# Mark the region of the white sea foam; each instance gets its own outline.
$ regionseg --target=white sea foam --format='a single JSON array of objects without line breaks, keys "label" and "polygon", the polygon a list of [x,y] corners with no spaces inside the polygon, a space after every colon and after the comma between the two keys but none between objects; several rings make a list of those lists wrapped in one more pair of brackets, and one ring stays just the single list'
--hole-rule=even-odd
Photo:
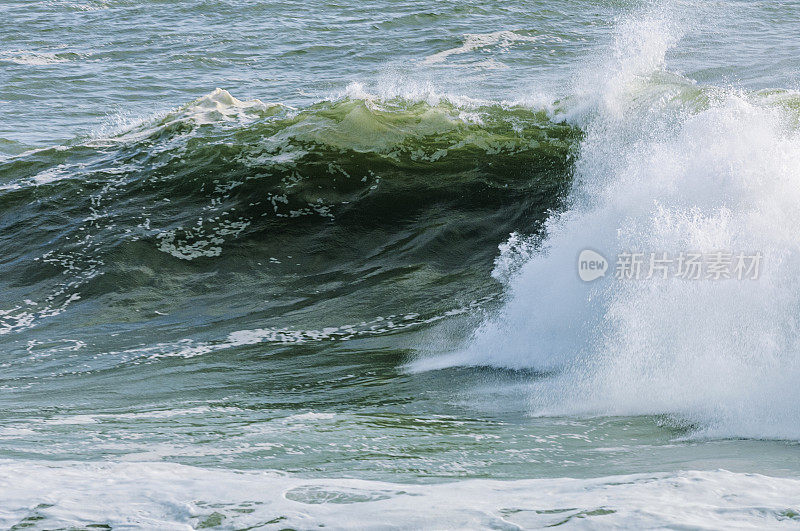
[{"label": "white sea foam", "polygon": [[54,64],[68,62],[70,58],[51,52],[39,52],[18,50],[14,52],[4,52],[0,53],[0,58],[20,65],[37,66],[41,66]]},{"label": "white sea foam", "polygon": [[92,524],[106,524],[114,528],[189,529],[214,526],[226,528],[309,528],[362,529],[417,528],[483,528],[504,529],[539,528],[563,523],[589,527],[651,528],[656,527],[731,528],[796,527],[800,481],[723,471],[618,476],[596,479],[540,479],[511,481],[471,480],[436,485],[400,484],[352,479],[305,479],[272,472],[247,472],[193,467],[161,462],[86,463],[62,462],[7,461],[0,463],[0,482],[3,494],[0,523],[5,528],[29,523],[50,528],[82,527]]},{"label": "white sea foam", "polygon": [[[605,62],[582,78],[577,92],[581,101],[566,118],[582,124],[586,134],[576,166],[575,187],[566,210],[547,221],[546,238],[536,253],[519,253],[520,244],[510,241],[498,262],[498,278],[508,277],[508,304],[496,315],[484,322],[466,348],[442,358],[418,360],[412,367],[421,370],[457,365],[484,365],[557,371],[559,375],[531,386],[533,409],[536,414],[670,414],[696,426],[701,435],[800,438],[800,392],[796,384],[800,376],[800,235],[800,135],[788,108],[769,105],[765,98],[732,90],[700,90],[689,83],[660,85],[667,51],[678,44],[682,30],[676,14],[657,9],[633,15],[618,26],[616,40]],[[577,255],[588,247],[611,258],[623,251],[661,252],[737,250],[763,252],[762,277],[756,281],[617,280],[608,276],[591,284],[579,281],[576,268]]]},{"label": "white sea foam", "polygon": [[244,101],[233,97],[228,91],[218,88],[212,92],[196,100],[183,108],[187,115],[199,124],[215,123],[230,120],[242,121],[245,117],[257,115],[282,106],[275,104],[267,104],[257,99]]},{"label": "white sea foam", "polygon": [[[432,65],[445,64],[451,56],[466,54],[491,47],[497,51],[506,51],[516,43],[546,43],[551,44],[563,42],[559,37],[544,35],[528,35],[514,31],[506,30],[487,33],[464,34],[463,45],[433,54],[425,58],[422,63],[426,65]],[[508,68],[504,64],[493,58],[478,61],[477,65],[486,68]],[[475,67],[476,63],[470,63],[470,66]]]}]

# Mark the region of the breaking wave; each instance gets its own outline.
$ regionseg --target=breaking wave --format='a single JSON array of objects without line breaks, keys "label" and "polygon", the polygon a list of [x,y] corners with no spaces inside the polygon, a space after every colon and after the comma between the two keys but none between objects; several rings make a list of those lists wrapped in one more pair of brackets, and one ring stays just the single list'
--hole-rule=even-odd
[{"label": "breaking wave", "polygon": [[[553,111],[511,103],[483,102],[431,95],[420,98],[374,96],[355,85],[342,96],[301,109],[254,100],[242,101],[219,89],[176,110],[132,124],[119,125],[63,146],[29,151],[0,161],[0,238],[5,252],[0,271],[11,286],[0,308],[0,332],[22,350],[27,331],[46,323],[69,330],[72,317],[99,305],[105,309],[86,332],[102,334],[103,324],[122,321],[144,334],[155,325],[170,332],[157,344],[116,344],[106,349],[106,360],[135,358],[167,350],[183,357],[242,344],[227,337],[252,331],[247,342],[342,340],[429,324],[492,299],[498,290],[486,283],[497,243],[518,227],[539,225],[561,201],[571,179],[571,155],[581,134],[578,128],[552,119]],[[188,321],[194,334],[208,326],[207,336],[186,340]],[[228,315],[222,323],[213,314]],[[22,359],[33,358],[20,349]]]},{"label": "breaking wave", "polygon": [[[800,237],[800,137],[797,93],[781,90],[753,92],[698,85],[665,69],[665,55],[679,43],[687,24],[679,9],[652,8],[629,16],[616,27],[616,39],[599,67],[593,67],[579,80],[568,119],[584,131],[574,169],[575,180],[563,211],[547,219],[541,240],[511,240],[497,260],[496,276],[506,279],[507,303],[483,322],[463,349],[445,355],[420,358],[411,365],[416,371],[462,365],[534,369],[552,374],[530,385],[534,414],[667,415],[679,424],[692,427],[698,436],[800,438],[800,395],[795,381],[800,377]],[[722,250],[763,252],[761,278],[748,281],[683,280],[679,278],[628,280],[613,277],[614,258],[623,252],[712,253]],[[610,260],[612,272],[593,283],[583,283],[577,275],[577,257],[583,249],[594,249]]]}]

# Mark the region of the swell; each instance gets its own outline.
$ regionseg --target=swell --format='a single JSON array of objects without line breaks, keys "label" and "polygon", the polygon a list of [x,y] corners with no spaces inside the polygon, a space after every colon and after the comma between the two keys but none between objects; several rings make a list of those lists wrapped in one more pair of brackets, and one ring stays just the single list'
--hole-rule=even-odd
[{"label": "swell", "polygon": [[570,182],[571,154],[581,131],[567,124],[555,122],[548,111],[495,103],[454,103],[445,98],[432,101],[347,96],[303,109],[239,100],[219,89],[175,111],[102,136],[75,140],[68,145],[31,151],[0,162],[0,241],[5,251],[0,267],[8,296],[0,314],[0,334],[25,334],[44,323],[66,331],[77,317],[91,324],[90,334],[106,326],[163,331],[164,342],[185,336],[187,330],[216,337],[248,327],[285,329],[287,321],[313,329],[397,314],[419,313],[421,322],[496,293],[496,284],[486,282],[498,244],[515,230],[533,231],[559,203]]}]

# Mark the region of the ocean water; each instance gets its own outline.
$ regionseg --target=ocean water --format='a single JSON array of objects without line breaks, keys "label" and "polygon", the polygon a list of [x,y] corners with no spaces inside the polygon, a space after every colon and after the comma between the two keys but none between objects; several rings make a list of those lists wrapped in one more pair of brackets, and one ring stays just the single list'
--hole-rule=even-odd
[{"label": "ocean water", "polygon": [[[793,0],[640,1],[302,2],[129,0],[0,1],[0,460],[0,527],[44,529],[465,528],[607,527],[736,528],[796,527],[800,521],[800,39],[800,4]],[[578,278],[577,256],[585,248],[610,258],[624,252],[748,251],[764,257],[754,280],[617,279],[612,273],[589,283]]]}]

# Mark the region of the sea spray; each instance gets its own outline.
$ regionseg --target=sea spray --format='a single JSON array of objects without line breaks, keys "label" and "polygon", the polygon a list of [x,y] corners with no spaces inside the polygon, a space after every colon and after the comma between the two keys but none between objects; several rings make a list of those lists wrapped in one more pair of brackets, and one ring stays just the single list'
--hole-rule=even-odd
[{"label": "sea spray", "polygon": [[[588,77],[599,92],[582,95],[584,107],[569,118],[582,122],[586,133],[575,168],[576,181],[565,211],[553,215],[546,224],[546,238],[508,283],[508,300],[503,309],[479,326],[467,348],[443,358],[416,361],[416,369],[458,365],[483,365],[556,371],[556,376],[531,384],[532,411],[536,414],[668,415],[708,436],[800,437],[797,380],[799,376],[800,242],[800,133],[790,125],[797,117],[757,95],[734,90],[701,89],[664,71],[664,54],[680,40],[675,18],[658,9],[635,14],[618,26],[616,39],[605,64]],[[691,280],[675,277],[632,280],[610,274],[594,283],[582,282],[575,267],[578,254],[588,247],[612,258],[630,251],[678,254],[687,250],[705,253],[745,250],[763,255],[763,270],[758,280]]]}]

